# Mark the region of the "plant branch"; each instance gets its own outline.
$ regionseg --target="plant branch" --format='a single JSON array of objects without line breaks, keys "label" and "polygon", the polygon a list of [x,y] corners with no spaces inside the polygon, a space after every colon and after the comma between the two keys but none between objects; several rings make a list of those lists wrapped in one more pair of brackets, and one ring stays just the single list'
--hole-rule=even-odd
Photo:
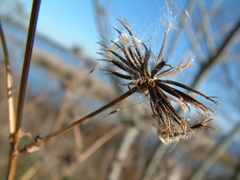
[{"label": "plant branch", "polygon": [[[13,88],[13,77],[11,71],[10,60],[8,52],[7,45],[5,40],[4,33],[2,28],[1,21],[0,22],[0,33],[2,44],[3,51],[4,55],[5,64],[6,72],[6,77],[7,89],[8,107],[9,114],[10,132],[10,137],[15,131],[15,112],[14,105]],[[10,142],[12,141],[10,138]]]},{"label": "plant branch", "polygon": [[202,80],[205,78],[209,71],[210,70],[211,70],[213,66],[221,60],[221,58],[226,52],[230,44],[238,38],[235,38],[239,35],[240,29],[240,19],[235,26],[226,38],[215,54],[215,55],[209,57],[209,59],[203,63],[201,68],[198,74],[197,74],[195,79],[194,79],[192,84],[191,87],[196,88],[201,84]]},{"label": "plant branch", "polygon": [[198,4],[201,15],[202,21],[202,27],[203,33],[205,37],[206,41],[206,44],[210,54],[214,54],[216,51],[216,44],[215,42],[213,33],[210,20],[210,16],[209,13],[205,13],[207,12],[207,8],[205,2],[203,1],[199,1],[197,2]]},{"label": "plant branch", "polygon": [[128,156],[128,153],[131,147],[131,146],[136,139],[140,132],[138,128],[132,127],[134,128],[131,128],[127,129],[126,134],[125,132],[124,138],[121,143],[116,156],[117,161],[114,161],[109,174],[108,179],[109,180],[116,180],[120,179],[120,176],[122,172],[124,164],[124,161],[126,161]]},{"label": "plant branch", "polygon": [[203,179],[205,173],[210,169],[213,164],[221,154],[225,151],[228,146],[233,140],[233,139],[235,136],[240,130],[240,124],[237,124],[230,132],[226,137],[221,140],[211,153],[209,153],[208,157],[206,157],[202,164],[200,166],[192,175],[190,179],[191,180],[198,180]]},{"label": "plant branch", "polygon": [[23,154],[27,152],[32,152],[38,150],[39,147],[41,143],[45,142],[52,138],[61,134],[71,129],[76,126],[81,124],[86,121],[102,112],[107,109],[111,107],[129,96],[138,91],[138,87],[133,87],[135,88],[131,89],[122,95],[104,106],[93,112],[84,117],[69,125],[48,135],[44,137],[37,136],[33,142],[27,145],[21,150],[18,151],[18,154]]},{"label": "plant branch", "polygon": [[75,161],[70,165],[62,171],[56,179],[64,179],[64,178],[75,170],[76,170],[76,168],[92,155],[104,144],[114,137],[124,129],[124,127],[120,126],[116,126],[118,127],[115,127],[106,133],[101,137],[93,144],[86,150],[76,158],[76,161]]},{"label": "plant branch", "polygon": [[[183,31],[182,32],[180,28],[179,30],[175,32],[168,46],[169,48],[167,50],[168,57],[172,57],[171,56],[176,48],[177,43],[179,38],[180,38],[181,34]],[[194,9],[195,1],[193,0],[191,0],[187,2],[186,9],[189,14],[191,14]],[[185,20],[185,16],[181,16],[180,21],[180,27],[185,27],[185,25],[187,30],[187,28],[191,28],[188,26],[186,26],[186,21]],[[174,5],[174,3],[172,0],[168,2],[172,4],[170,5]]]},{"label": "plant branch", "polygon": [[159,163],[163,157],[164,153],[163,153],[166,148],[166,146],[162,143],[160,143],[157,148],[152,157],[151,160],[148,165],[146,170],[144,174],[143,180],[149,180],[153,179],[154,174],[156,170],[156,168],[159,164]]},{"label": "plant branch", "polygon": [[6,177],[10,180],[11,179],[15,179],[15,175],[17,164],[17,157],[15,153],[18,148],[20,131],[21,129],[22,115],[25,96],[27,82],[30,64],[34,40],[35,33],[40,5],[40,0],[34,0],[32,6],[32,10],[30,19],[29,28],[26,46],[25,49],[24,59],[22,73],[18,97],[17,112],[15,126],[12,138],[11,147],[9,158],[8,177]]}]

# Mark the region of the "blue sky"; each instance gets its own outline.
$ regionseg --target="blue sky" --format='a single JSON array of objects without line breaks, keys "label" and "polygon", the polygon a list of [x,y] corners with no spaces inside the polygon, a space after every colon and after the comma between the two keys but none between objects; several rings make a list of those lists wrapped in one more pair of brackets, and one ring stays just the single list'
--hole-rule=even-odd
[{"label": "blue sky", "polygon": [[[41,5],[37,29],[38,33],[42,34],[66,47],[70,48],[74,45],[81,45],[88,54],[93,54],[99,50],[99,46],[95,43],[101,40],[96,26],[93,1],[91,0],[70,0],[66,1],[48,0],[42,0]],[[120,16],[126,18],[131,27],[139,32],[140,38],[145,38],[147,39],[153,35],[156,31],[160,31],[163,26],[162,20],[163,14],[169,13],[166,4],[161,0],[152,0],[148,1],[144,0],[130,0],[132,1],[124,0],[121,1],[113,0],[101,1],[99,2],[107,8],[107,13],[109,17],[109,28],[113,33],[112,28],[114,26],[120,27],[115,18],[120,17]],[[186,0],[175,0],[180,13],[183,13]],[[25,0],[21,0],[30,11],[31,6],[30,1]],[[116,32],[112,38],[117,37]]]},{"label": "blue sky", "polygon": [[91,1],[81,1],[77,0],[63,1],[58,1],[54,0],[46,1],[42,0],[41,7],[39,16],[38,27],[38,32],[45,35],[49,37],[55,41],[67,47],[71,47],[74,44],[86,46],[90,48],[92,44],[96,42],[98,38],[95,27],[94,22],[94,15],[92,10]]}]

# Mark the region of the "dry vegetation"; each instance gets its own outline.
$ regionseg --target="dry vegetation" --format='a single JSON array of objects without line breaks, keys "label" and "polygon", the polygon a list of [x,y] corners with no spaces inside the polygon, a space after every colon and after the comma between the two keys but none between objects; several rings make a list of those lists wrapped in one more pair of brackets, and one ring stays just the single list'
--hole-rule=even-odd
[{"label": "dry vegetation", "polygon": [[[48,180],[53,179],[80,179],[93,180],[98,179],[121,180],[140,179],[144,180],[157,179],[168,179],[181,180],[190,179],[194,180],[201,179],[237,179],[239,175],[239,157],[227,150],[240,128],[239,121],[227,136],[220,136],[221,132],[211,129],[198,129],[190,139],[171,144],[167,146],[158,139],[156,131],[152,125],[154,121],[150,109],[144,106],[145,102],[138,104],[139,100],[132,96],[125,99],[120,99],[118,104],[112,106],[103,113],[98,114],[81,125],[81,118],[113,100],[122,94],[115,85],[111,85],[100,79],[96,74],[97,68],[92,73],[91,69],[95,67],[94,63],[85,62],[85,68],[91,63],[90,69],[75,67],[65,63],[56,55],[34,48],[33,53],[28,49],[27,55],[32,56],[32,65],[37,67],[46,73],[50,80],[54,80],[59,86],[59,90],[49,93],[34,94],[31,90],[31,86],[27,89],[24,106],[22,106],[22,121],[17,138],[20,138],[20,143],[17,148],[22,154],[10,154],[10,156],[18,156],[18,162],[14,165],[16,169],[16,178],[8,176],[8,179],[19,179],[23,180],[34,179]],[[239,34],[240,22],[234,22],[218,46],[210,41],[213,37],[208,22],[209,16],[213,16],[212,11],[208,12],[204,7],[204,0],[198,3],[190,0],[186,9],[190,16],[194,5],[198,5],[202,11],[210,15],[201,19],[206,27],[201,28],[188,26],[182,29],[187,35],[192,46],[191,50],[196,54],[198,59],[199,48],[196,44],[200,44],[200,38],[193,34],[193,28],[198,29],[207,40],[204,45],[209,47],[209,55],[204,61],[200,61],[200,69],[192,84],[196,88],[209,75],[213,68],[224,61],[223,57],[230,57],[226,49],[236,47]],[[1,160],[0,165],[0,179],[4,179],[9,170],[8,166],[10,149],[9,144],[9,121],[6,73],[4,62],[4,56],[0,56],[0,76],[2,81],[0,85],[0,112],[1,116],[0,127],[0,141],[2,145],[0,153]],[[18,98],[19,76],[18,72],[13,72],[13,96],[16,104]],[[44,138],[49,134],[65,127],[69,127],[79,119],[72,129],[56,137]],[[169,47],[174,47],[172,43],[178,40],[180,31],[176,31]],[[61,99],[56,103],[49,101],[52,96],[57,96]],[[96,13],[99,17],[104,18],[98,10],[99,3],[95,3]],[[33,146],[29,149],[23,147],[33,142]],[[174,49],[169,49],[167,53],[171,54]],[[37,148],[36,152],[31,153],[27,151],[32,151]],[[14,53],[9,47],[9,54]],[[18,152],[13,149],[13,153]],[[114,71],[109,71],[114,74]]]}]

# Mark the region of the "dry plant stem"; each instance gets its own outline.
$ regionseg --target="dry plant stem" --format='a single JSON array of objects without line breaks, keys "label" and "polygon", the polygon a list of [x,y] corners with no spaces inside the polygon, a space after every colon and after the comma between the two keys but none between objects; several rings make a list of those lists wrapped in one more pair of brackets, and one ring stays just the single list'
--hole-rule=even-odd
[{"label": "dry plant stem", "polygon": [[223,42],[221,46],[220,46],[215,54],[215,55],[209,57],[209,59],[203,63],[201,69],[198,74],[197,73],[195,80],[194,78],[193,83],[190,87],[197,88],[204,78],[205,78],[209,71],[210,70],[220,61],[222,56],[224,56],[224,55],[229,47],[230,44],[236,39],[239,34],[240,30],[240,19],[235,26]]},{"label": "dry plant stem", "polygon": [[[179,39],[182,32],[180,29],[179,31],[177,31],[175,32],[171,41],[168,47],[169,47],[167,51],[168,56],[170,57],[173,53],[173,52],[176,48],[177,43],[175,42],[178,42],[178,38]],[[187,2],[186,9],[187,10],[189,14],[191,14],[194,8],[195,1],[194,0],[190,0]],[[182,27],[186,26],[185,17],[183,16],[181,16],[180,23],[180,27]],[[174,5],[174,1],[170,0],[169,3],[171,3],[171,5]],[[187,26],[186,28],[188,28]]]},{"label": "dry plant stem", "polygon": [[37,171],[41,168],[42,164],[42,162],[38,161],[36,163],[31,166],[28,170],[29,171],[26,171],[22,177],[21,176],[20,180],[28,180],[32,178]]},{"label": "dry plant stem", "polygon": [[[75,84],[75,78],[71,79],[66,88],[64,98],[60,108],[60,110],[58,114],[57,118],[52,130],[53,132],[61,128],[63,123],[64,123],[65,117],[67,113],[67,112],[71,107],[73,103],[74,98],[72,98],[73,96],[73,88]],[[55,141],[54,140],[50,142],[49,141],[49,146],[51,150],[55,143]]]},{"label": "dry plant stem", "polygon": [[[65,116],[68,111],[73,107],[74,103],[78,100],[80,93],[79,95],[79,90],[78,88],[75,92],[74,90],[74,86],[76,85],[77,78],[74,77],[69,80],[70,81],[67,86],[63,101],[56,121],[53,127],[53,132],[61,128],[64,121]],[[74,133],[74,134],[77,150],[80,150],[82,145],[82,143],[80,129],[79,127],[75,127],[74,129],[73,127]],[[57,139],[55,139],[50,142],[49,143],[50,150],[53,147],[56,140]],[[73,121],[74,123],[74,120],[77,118],[71,118]],[[78,98],[76,98],[77,96]]]},{"label": "dry plant stem", "polygon": [[56,121],[53,128],[53,131],[55,131],[61,128],[62,125],[64,121],[64,116],[65,118],[66,113],[70,108],[72,104],[73,99],[71,97],[73,88],[75,84],[75,83],[74,79],[72,79],[67,86],[66,90],[65,91],[64,99],[60,108],[60,110]]},{"label": "dry plant stem", "polygon": [[164,154],[165,153],[163,153],[166,148],[166,146],[162,143],[160,143],[153,155],[151,159],[152,159],[149,163],[149,165],[148,165],[144,175],[143,180],[149,180],[153,179],[154,175],[154,172],[155,174],[157,168],[156,168],[159,164],[160,163],[162,158]]},{"label": "dry plant stem", "polygon": [[35,107],[36,109],[36,106],[43,102],[47,99],[47,95],[42,94],[40,95],[39,95],[35,97],[30,101],[25,104],[24,107],[23,114],[25,114],[25,115],[32,111]]},{"label": "dry plant stem", "polygon": [[116,135],[123,130],[123,127],[121,126],[117,126],[109,131],[101,137],[92,145],[84,152],[77,157],[76,161],[75,161],[68,167],[64,169],[56,179],[62,179],[71,173],[76,169],[78,165],[82,163],[87,159],[95,152],[104,144],[111,139]]},{"label": "dry plant stem", "polygon": [[[47,72],[47,74],[54,78],[55,80],[60,82],[64,84],[68,84],[72,77],[73,78],[77,80],[74,89],[78,89],[80,91],[84,91],[86,96],[90,96],[90,98],[96,99],[104,104],[110,101],[114,98],[118,96],[119,95],[115,92],[113,87],[105,84],[98,78],[91,76],[86,76],[89,72],[83,69],[82,68],[80,72],[77,68],[65,63],[58,58],[48,53],[39,50],[35,48],[34,47],[32,62],[40,68]],[[91,87],[91,91],[87,90]]]},{"label": "dry plant stem", "polygon": [[[114,127],[97,140],[87,149],[83,152],[79,152],[76,156],[75,161],[72,162],[68,167],[63,169],[60,173],[53,178],[54,179],[62,179],[71,173],[82,163],[86,160],[95,152],[104,144],[114,137],[123,130],[124,130],[124,127],[122,126],[116,126],[118,127]],[[54,158],[56,159],[50,159],[52,160],[45,162],[47,163],[42,164],[42,169],[40,170],[35,169],[36,174],[35,174],[30,178],[39,179],[41,178],[49,172],[58,164],[59,164],[60,159],[58,158]],[[27,178],[23,179],[23,178],[20,180],[24,180]]]},{"label": "dry plant stem", "polygon": [[[109,19],[108,14],[107,16],[109,10],[108,10],[107,6],[103,6],[99,0],[93,0],[93,3],[95,15],[95,19],[97,28],[100,35],[100,42],[106,44],[108,44],[108,39],[107,37],[111,36],[111,31],[109,31]],[[117,79],[112,76],[110,76],[112,82],[114,82],[113,84],[114,92],[117,92],[117,94],[122,94],[122,89],[117,85],[122,83]]]},{"label": "dry plant stem", "polygon": [[[176,31],[173,36],[173,38],[170,43],[170,44],[167,55],[170,56],[173,54],[176,45],[175,41],[176,43],[180,37],[184,29],[185,31],[187,36],[188,36],[190,44],[190,48],[187,49],[192,49],[189,51],[194,51],[197,58],[201,60],[205,59],[204,58],[203,54],[204,54],[199,44],[198,40],[196,36],[196,32],[192,29],[191,25],[186,23],[186,15],[182,15],[180,19],[180,26],[182,29],[183,30]],[[189,15],[192,12],[196,3],[196,1],[192,0],[190,2],[189,0],[186,9]],[[169,1],[175,12],[176,13],[178,13],[178,9],[175,4],[172,0]]]},{"label": "dry plant stem", "polygon": [[133,127],[126,130],[124,137],[117,153],[116,161],[114,161],[109,174],[108,179],[109,180],[116,180],[120,179],[121,174],[123,170],[124,165],[124,161],[126,161],[128,157],[128,154],[132,144],[133,144],[140,132],[138,128]]},{"label": "dry plant stem", "polygon": [[[192,51],[189,49],[192,49],[195,53],[201,62],[202,61],[205,59],[203,54],[204,54],[200,47],[200,43],[201,39],[204,39],[203,36],[207,37],[205,41],[209,41],[212,45],[209,44],[208,46],[211,47],[213,47],[213,51],[209,48],[210,54],[212,54],[216,52],[216,45],[212,43],[214,43],[213,35],[212,34],[211,27],[206,27],[211,25],[209,22],[214,15],[221,4],[223,0],[217,0],[219,1],[215,1],[211,6],[208,12],[209,13],[206,13],[207,11],[205,7],[205,14],[204,11],[201,7],[201,5],[199,5],[199,7],[201,11],[202,14],[204,14],[202,17],[204,22],[204,16],[207,16],[207,23],[201,23],[196,29],[198,30],[193,30],[192,26],[186,26],[190,28],[186,28],[186,33],[191,44],[191,47],[186,49],[184,53],[182,54],[187,54],[187,52]],[[205,2],[202,1],[199,1],[195,3],[198,3],[200,4]],[[209,35],[208,34],[206,31],[208,28],[209,32]],[[204,30],[204,34],[203,32],[203,29],[206,29]],[[201,27],[203,26],[203,28]],[[196,37],[195,35],[196,33]],[[211,36],[209,37],[207,36]]]},{"label": "dry plant stem", "polygon": [[222,139],[211,153],[209,153],[208,157],[206,157],[202,164],[197,169],[193,174],[190,180],[198,180],[205,179],[203,178],[205,174],[211,167],[217,159],[226,149],[228,146],[233,140],[233,139],[238,132],[239,134],[240,128],[240,123],[233,128],[233,130],[223,139]]},{"label": "dry plant stem", "polygon": [[[37,169],[36,170],[34,175],[33,173],[33,177],[30,178],[32,179],[40,179],[51,170],[55,167],[60,164],[61,159],[59,158],[54,158],[50,160],[43,164],[43,162],[41,168]],[[23,180],[27,180],[29,179],[25,179]]]},{"label": "dry plant stem", "polygon": [[34,0],[33,2],[31,15],[30,19],[29,28],[26,46],[25,49],[24,62],[22,71],[22,75],[20,85],[18,98],[17,111],[16,121],[11,144],[11,148],[9,158],[9,164],[7,178],[10,180],[15,179],[15,176],[17,164],[17,157],[15,153],[18,148],[19,140],[19,136],[21,125],[23,108],[26,88],[29,69],[31,58],[34,39],[37,21],[40,4],[40,0]]},{"label": "dry plant stem", "polygon": [[211,26],[210,20],[209,13],[206,13],[207,11],[206,5],[204,1],[199,1],[197,2],[198,4],[202,19],[202,26],[204,35],[206,40],[206,44],[208,48],[208,49],[210,52],[210,54],[212,54],[216,52],[216,46],[214,38],[213,33]]},{"label": "dry plant stem", "polygon": [[31,152],[32,149],[39,147],[41,143],[45,142],[52,138],[61,134],[71,129],[76,126],[81,124],[91,118],[97,115],[107,109],[111,107],[129,96],[138,91],[138,88],[136,87],[132,89],[131,89],[119,97],[102,107],[86,116],[69,125],[44,137],[36,137],[35,141],[31,143],[30,144],[25,146],[23,149],[18,151],[19,154],[23,154],[27,152]]},{"label": "dry plant stem", "polygon": [[81,131],[80,127],[76,127],[72,130],[74,130],[74,138],[77,152],[80,151],[83,146],[83,142],[82,138]]},{"label": "dry plant stem", "polygon": [[105,13],[102,12],[105,12],[106,9],[103,9],[103,7],[101,7],[99,0],[95,0],[93,1],[94,9],[96,11],[93,11],[97,14],[95,14],[96,22],[98,30],[98,31],[100,34],[101,39],[104,44],[106,42],[106,38],[107,36],[105,35],[106,33],[104,29],[105,29],[104,26],[103,21]]},{"label": "dry plant stem", "polygon": [[[9,56],[7,48],[7,45],[5,40],[4,33],[2,28],[1,21],[0,22],[0,33],[3,50],[5,63],[6,73],[7,90],[8,106],[9,115],[10,133],[10,138],[15,131],[15,114],[13,92],[13,76],[12,76],[10,63]],[[11,137],[10,139],[10,143],[12,141]]]}]

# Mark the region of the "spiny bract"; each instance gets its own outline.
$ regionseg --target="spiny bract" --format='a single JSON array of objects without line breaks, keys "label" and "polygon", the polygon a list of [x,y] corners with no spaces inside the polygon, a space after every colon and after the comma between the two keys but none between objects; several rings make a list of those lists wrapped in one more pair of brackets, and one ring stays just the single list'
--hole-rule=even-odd
[{"label": "spiny bract", "polygon": [[[108,72],[108,73],[127,80],[131,82],[124,84],[130,87],[135,86],[138,90],[135,92],[143,93],[149,97],[152,111],[157,123],[155,126],[157,130],[158,136],[161,141],[166,144],[177,141],[181,138],[187,138],[194,132],[192,131],[199,128],[208,127],[207,123],[212,120],[213,114],[213,110],[203,104],[188,94],[176,89],[174,86],[182,88],[195,93],[217,104],[218,102],[196,90],[178,82],[169,80],[162,79],[168,76],[183,70],[191,65],[192,59],[188,60],[185,64],[181,64],[175,67],[169,65],[162,59],[166,43],[166,42],[170,27],[166,28],[161,49],[157,55],[153,55],[150,48],[148,48],[146,44],[134,37],[134,36],[126,20],[121,18],[117,20],[120,22],[127,32],[114,28],[118,32],[119,36],[118,40],[116,41],[111,40],[112,46],[107,46],[106,44],[100,43],[103,47],[104,52],[98,53],[106,58],[101,60],[107,61],[121,70],[122,71],[116,71],[110,68],[103,69]],[[197,124],[190,125],[190,120],[183,116],[172,106],[171,102],[177,102],[184,111],[186,108],[190,110],[190,105],[194,106],[201,116]]]}]

